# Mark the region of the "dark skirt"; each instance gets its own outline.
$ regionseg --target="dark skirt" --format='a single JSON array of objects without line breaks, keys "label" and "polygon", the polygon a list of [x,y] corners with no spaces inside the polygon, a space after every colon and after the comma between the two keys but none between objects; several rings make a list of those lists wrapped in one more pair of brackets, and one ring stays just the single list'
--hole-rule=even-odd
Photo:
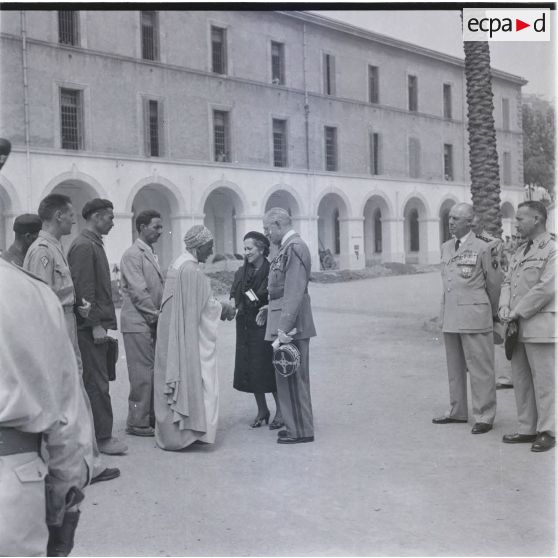
[{"label": "dark skirt", "polygon": [[239,391],[251,393],[267,393],[276,392],[275,373],[272,362],[272,352],[271,342],[264,341],[266,326],[258,327],[251,318],[249,327],[243,314],[238,314],[236,320],[236,351],[233,387]]}]

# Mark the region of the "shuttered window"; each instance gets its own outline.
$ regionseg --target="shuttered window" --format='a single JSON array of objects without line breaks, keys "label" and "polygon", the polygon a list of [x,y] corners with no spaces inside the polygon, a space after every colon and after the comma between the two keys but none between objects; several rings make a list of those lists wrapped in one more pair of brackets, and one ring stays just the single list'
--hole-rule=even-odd
[{"label": "shuttered window", "polygon": [[214,149],[214,160],[217,162],[231,162],[230,151],[230,139],[229,114],[227,111],[213,110],[213,117]]},{"label": "shuttered window", "polygon": [[144,148],[146,157],[161,157],[165,155],[164,146],[164,118],[163,105],[162,101],[145,98],[143,100],[144,128]]},{"label": "shuttered window", "polygon": [[211,38],[212,60],[212,72],[219,74],[227,74],[227,60],[226,37],[226,29],[214,26],[211,26]]},{"label": "shuttered window", "polygon": [[275,167],[287,167],[287,124],[286,120],[277,119],[273,119],[273,158]]},{"label": "shuttered window", "polygon": [[418,81],[417,77],[413,75],[408,75],[408,110],[414,112],[418,111]]},{"label": "shuttered window", "polygon": [[157,11],[141,11],[141,30],[142,52],[142,58],[148,60],[159,60],[159,42],[158,19]]},{"label": "shuttered window", "polygon": [[79,11],[62,10],[58,12],[59,43],[76,46],[79,45]]},{"label": "shuttered window", "polygon": [[272,83],[276,85],[285,85],[285,64],[284,45],[285,44],[273,41],[271,43],[271,61],[272,79]]},{"label": "shuttered window", "polygon": [[64,149],[78,150],[83,149],[83,120],[82,91],[65,88],[60,88],[60,108],[61,130],[61,147]]},{"label": "shuttered window", "polygon": [[335,95],[335,58],[333,55],[324,53],[323,58],[323,80],[324,94],[329,95]]},{"label": "shuttered window", "polygon": [[412,178],[420,178],[421,172],[421,150],[420,141],[416,138],[409,138],[409,176]]},{"label": "shuttered window", "polygon": [[337,128],[325,126],[324,128],[325,142],[325,165],[326,171],[337,171],[338,167],[337,139]]}]

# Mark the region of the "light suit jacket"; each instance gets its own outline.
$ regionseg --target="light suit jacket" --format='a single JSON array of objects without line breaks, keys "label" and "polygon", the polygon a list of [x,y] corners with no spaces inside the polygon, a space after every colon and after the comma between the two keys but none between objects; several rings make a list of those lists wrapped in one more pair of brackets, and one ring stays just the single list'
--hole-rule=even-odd
[{"label": "light suit jacket", "polygon": [[556,243],[550,233],[545,232],[535,239],[528,253],[524,255],[525,243],[519,247],[511,259],[509,270],[504,281],[500,298],[500,307],[508,307],[519,315],[519,340],[523,342],[538,342],[542,343],[555,342],[556,338],[555,325],[555,285]]},{"label": "light suit jacket", "polygon": [[150,326],[156,324],[158,317],[162,299],[164,280],[159,266],[152,251],[142,242],[138,239],[123,255],[121,261],[121,284],[123,295],[123,304],[121,312],[121,332],[126,333],[136,333],[150,331]]},{"label": "light suit jacket", "polygon": [[269,301],[265,339],[272,342],[277,336],[278,328],[288,334],[296,326],[297,332],[292,338],[297,339],[307,339],[316,335],[311,308],[310,297],[308,293],[308,286],[311,270],[311,259],[309,250],[307,246],[298,234],[293,234],[281,245],[277,254],[271,262],[268,283]]},{"label": "light suit jacket", "polygon": [[443,244],[441,253],[443,288],[441,314],[443,332],[452,333],[484,333],[493,331],[493,316],[497,315],[498,303],[502,279],[499,258],[490,241],[471,233],[456,252],[455,247],[455,239],[451,239]]}]

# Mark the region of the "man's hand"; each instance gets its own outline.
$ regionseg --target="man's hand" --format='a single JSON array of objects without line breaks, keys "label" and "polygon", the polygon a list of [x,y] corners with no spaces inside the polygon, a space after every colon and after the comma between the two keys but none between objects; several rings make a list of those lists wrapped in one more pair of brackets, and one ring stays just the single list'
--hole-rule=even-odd
[{"label": "man's hand", "polygon": [[510,319],[510,309],[508,306],[504,306],[499,309],[498,314],[499,317],[502,322],[508,322]]},{"label": "man's hand", "polygon": [[107,332],[102,326],[98,325],[93,327],[92,332],[92,333],[94,344],[101,344],[106,342],[107,338]]},{"label": "man's hand", "polygon": [[83,305],[77,307],[77,310],[80,316],[84,318],[87,318],[90,312],[91,308],[91,303],[86,300],[86,299],[82,298],[82,301]]},{"label": "man's hand", "polygon": [[222,310],[220,319],[223,321],[225,320],[230,321],[235,317],[236,313],[236,309],[231,304],[224,302],[222,304]]},{"label": "man's hand", "polygon": [[263,326],[266,322],[267,319],[268,305],[265,305],[260,308],[255,320],[257,325],[259,326]]}]

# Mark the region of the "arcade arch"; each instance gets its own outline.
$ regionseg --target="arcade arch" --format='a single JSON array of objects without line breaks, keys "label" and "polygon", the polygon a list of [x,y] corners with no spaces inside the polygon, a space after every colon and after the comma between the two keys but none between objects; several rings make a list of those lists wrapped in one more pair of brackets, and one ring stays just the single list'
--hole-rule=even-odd
[{"label": "arcade arch", "polygon": [[343,255],[342,248],[348,246],[348,224],[346,220],[348,216],[348,211],[346,203],[340,195],[336,193],[327,193],[320,201],[318,207],[318,243],[320,252],[329,250],[338,262]]},{"label": "arcade arch", "polygon": [[512,204],[507,201],[501,204],[502,222],[502,237],[505,241],[507,235],[511,238],[514,233],[515,210]]},{"label": "arcade arch", "polygon": [[442,244],[451,238],[449,231],[449,215],[451,208],[455,205],[456,201],[453,199],[446,199],[441,205],[439,210],[440,228],[440,245]]},{"label": "arcade arch", "polygon": [[366,265],[370,265],[381,262],[386,254],[391,254],[391,243],[388,220],[390,217],[389,207],[385,199],[379,195],[373,195],[367,200],[363,210],[364,222],[364,243],[365,259]]},{"label": "arcade arch", "polygon": [[204,206],[204,225],[212,231],[214,236],[214,254],[235,254],[242,250],[242,239],[238,236],[243,232],[237,230],[237,224],[236,217],[244,213],[244,206],[240,197],[233,189],[225,186],[221,186],[211,191],[206,200]]},{"label": "arcade arch", "polygon": [[426,263],[428,250],[427,239],[427,231],[426,224],[427,212],[423,201],[417,197],[413,197],[406,202],[404,209],[404,231],[405,259],[406,263]]}]

